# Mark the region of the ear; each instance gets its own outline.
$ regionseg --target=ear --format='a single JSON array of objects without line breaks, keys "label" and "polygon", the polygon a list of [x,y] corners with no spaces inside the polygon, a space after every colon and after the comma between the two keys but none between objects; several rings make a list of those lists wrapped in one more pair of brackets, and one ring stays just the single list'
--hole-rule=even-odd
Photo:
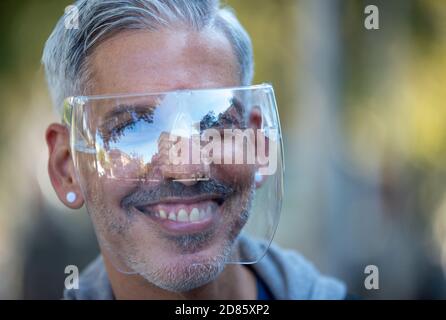
[{"label": "ear", "polygon": [[84,202],[79,183],[76,176],[75,171],[74,164],[71,153],[69,141],[69,133],[68,128],[61,124],[53,123],[47,128],[45,136],[49,151],[48,171],[51,182],[60,200],[68,207],[72,209],[78,209],[83,206]]}]

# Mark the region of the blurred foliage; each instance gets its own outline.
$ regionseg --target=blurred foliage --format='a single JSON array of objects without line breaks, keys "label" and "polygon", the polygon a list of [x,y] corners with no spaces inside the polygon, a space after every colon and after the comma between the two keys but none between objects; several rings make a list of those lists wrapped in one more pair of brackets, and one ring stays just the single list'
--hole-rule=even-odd
[{"label": "blurred foliage", "polygon": [[[446,2],[437,0],[346,0],[336,2],[339,10],[341,59],[336,80],[342,100],[336,112],[339,116],[343,145],[341,163],[356,188],[366,190],[374,181],[378,181],[383,207],[383,215],[395,220],[395,224],[404,225],[408,218],[415,217],[416,227],[407,225],[418,236],[401,237],[401,242],[420,259],[433,256],[433,262],[420,263],[424,268],[413,270],[422,283],[416,292],[407,293],[404,297],[445,297],[442,292],[432,289],[432,282],[439,283],[438,278],[432,278],[435,263],[440,260],[430,240],[432,236],[432,226],[436,225],[436,235],[446,258],[446,228],[441,228],[446,216],[446,173],[444,163],[446,152],[446,92],[443,87],[446,82]],[[46,176],[46,149],[43,138],[46,125],[54,120],[40,65],[40,59],[45,41],[69,1],[61,0],[2,0],[0,6],[0,149],[0,298],[23,297],[58,298],[63,282],[63,266],[75,262],[83,266],[98,252],[87,214],[72,216],[59,205]],[[304,86],[307,75],[299,71],[300,55],[306,48],[299,48],[297,12],[305,0],[228,0],[253,39],[256,65],[255,82],[272,82],[275,86],[287,146],[295,143],[294,130],[299,120],[297,89]],[[363,27],[364,6],[375,3],[380,9],[380,30],[370,32]],[[359,288],[363,279],[343,274],[349,285]],[[352,259],[342,263],[353,268],[365,261],[350,255]],[[287,153],[287,163],[295,163],[298,155]],[[319,247],[315,245],[307,252],[317,257]],[[290,234],[288,246],[299,248]],[[326,237],[326,243],[335,242],[337,237]],[[420,239],[428,244],[424,246],[415,243]],[[290,188],[287,194],[293,196],[294,189]],[[382,225],[392,225],[387,219]]]}]

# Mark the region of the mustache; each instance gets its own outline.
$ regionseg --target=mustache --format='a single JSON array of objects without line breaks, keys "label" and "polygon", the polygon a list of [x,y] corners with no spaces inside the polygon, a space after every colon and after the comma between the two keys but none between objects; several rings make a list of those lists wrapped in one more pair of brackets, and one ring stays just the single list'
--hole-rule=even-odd
[{"label": "mustache", "polygon": [[232,187],[225,183],[223,183],[214,179],[210,179],[206,180],[202,180],[191,186],[187,186],[178,181],[166,180],[154,187],[140,186],[130,194],[124,197],[121,201],[121,207],[127,209],[138,206],[145,206],[157,203],[169,198],[190,198],[204,196],[211,196],[219,198],[222,200],[226,200],[235,191]]}]

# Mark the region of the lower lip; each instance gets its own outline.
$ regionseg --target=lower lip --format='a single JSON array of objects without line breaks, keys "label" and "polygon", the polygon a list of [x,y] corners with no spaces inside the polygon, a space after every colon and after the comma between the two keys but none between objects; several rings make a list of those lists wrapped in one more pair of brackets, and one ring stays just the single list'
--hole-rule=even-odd
[{"label": "lower lip", "polygon": [[176,235],[194,233],[202,232],[210,229],[217,224],[221,216],[220,211],[220,205],[219,205],[213,201],[203,201],[185,204],[179,203],[158,205],[151,207],[151,212],[158,212],[161,206],[166,212],[170,212],[174,210],[179,210],[179,208],[187,208],[189,209],[195,207],[200,209],[209,206],[213,207],[212,214],[208,217],[195,222],[185,221],[183,222],[160,218],[151,213],[149,214],[145,213],[143,214],[155,222],[163,229],[168,232]]}]

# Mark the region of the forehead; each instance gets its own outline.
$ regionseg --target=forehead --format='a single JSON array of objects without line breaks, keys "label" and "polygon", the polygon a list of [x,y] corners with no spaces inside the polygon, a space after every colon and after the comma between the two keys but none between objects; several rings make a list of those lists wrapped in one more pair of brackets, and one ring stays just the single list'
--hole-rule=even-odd
[{"label": "forehead", "polygon": [[101,43],[94,51],[89,60],[89,66],[92,80],[89,94],[107,94],[134,93],[175,90],[180,89],[208,88],[240,85],[240,78],[237,62],[230,43],[226,37],[220,32],[209,30],[199,32],[191,31],[174,31],[170,30],[158,31],[135,30],[121,32]]}]

